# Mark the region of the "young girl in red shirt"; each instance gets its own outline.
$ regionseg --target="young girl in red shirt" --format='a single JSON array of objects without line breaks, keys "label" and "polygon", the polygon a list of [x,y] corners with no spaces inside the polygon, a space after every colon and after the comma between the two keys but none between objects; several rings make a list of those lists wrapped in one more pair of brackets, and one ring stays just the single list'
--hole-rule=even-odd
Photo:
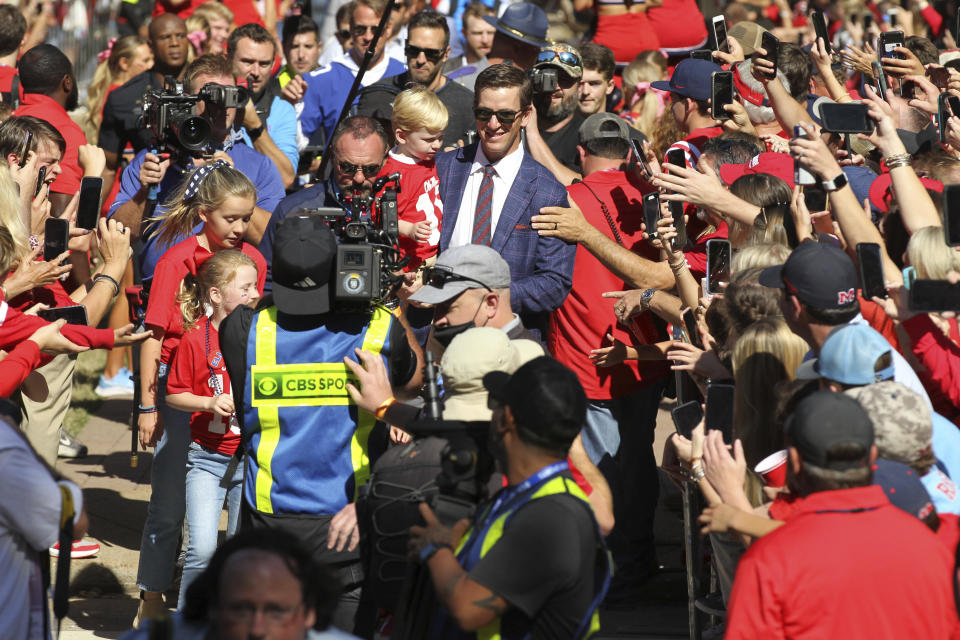
[{"label": "young girl in red shirt", "polygon": [[[180,589],[180,602],[184,602],[187,588],[208,563],[217,546],[220,514],[226,497],[228,510],[227,538],[232,536],[237,529],[243,477],[243,464],[238,452],[241,438],[233,401],[231,385],[219,345],[218,330],[221,322],[239,305],[253,306],[260,296],[257,290],[258,271],[254,261],[240,251],[226,250],[215,253],[201,265],[197,276],[188,275],[178,299],[186,332],[173,356],[168,379],[166,402],[174,409],[190,412],[191,441],[188,449],[186,471],[186,514],[189,530],[189,541]],[[207,309],[212,309],[212,315],[206,315]]]},{"label": "young girl in red shirt", "polygon": [[197,275],[199,265],[222,249],[237,249],[252,259],[258,269],[257,292],[262,294],[266,273],[266,262],[255,248],[243,241],[256,201],[256,189],[247,177],[224,161],[218,160],[206,164],[188,174],[167,205],[167,213],[156,220],[161,246],[185,235],[203,221],[200,232],[167,249],[157,264],[149,290],[145,324],[151,335],[140,350],[141,402],[139,409],[139,434],[141,447],[156,446],[152,466],[152,492],[142,539],[138,577],[142,600],[139,618],[163,612],[162,593],[172,584],[182,522],[185,514],[185,473],[189,433],[190,414],[167,405],[164,399],[168,366],[184,332],[182,316],[177,301],[184,279],[189,275]]}]

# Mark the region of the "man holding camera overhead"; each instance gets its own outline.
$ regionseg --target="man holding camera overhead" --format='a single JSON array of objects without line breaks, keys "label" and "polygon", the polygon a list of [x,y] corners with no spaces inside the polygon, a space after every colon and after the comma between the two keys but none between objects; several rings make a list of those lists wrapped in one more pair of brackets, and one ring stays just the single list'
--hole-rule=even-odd
[{"label": "man holding camera overhead", "polygon": [[[212,159],[223,159],[249,177],[257,188],[257,203],[245,239],[255,245],[259,243],[273,210],[284,196],[284,187],[279,172],[268,158],[242,143],[231,143],[231,129],[238,108],[222,106],[232,98],[230,88],[236,86],[231,63],[223,56],[208,54],[195,59],[184,72],[184,90],[190,95],[197,95],[208,84],[206,93],[217,100],[199,100],[194,107],[194,114],[206,120],[210,127],[209,151],[213,151]],[[108,214],[128,227],[144,241],[144,251],[138,255],[144,281],[152,277],[155,266],[166,247],[158,246],[156,238],[143,223],[146,218],[163,213],[166,196],[175,191],[186,172],[211,160],[209,153],[184,152],[172,157],[170,153],[155,154],[156,149],[144,149],[139,152],[123,173],[120,191]],[[148,194],[151,186],[157,186],[157,207],[149,211]],[[167,132],[156,148],[169,147],[165,142],[173,136]],[[175,244],[198,231],[199,227],[170,243]]]}]

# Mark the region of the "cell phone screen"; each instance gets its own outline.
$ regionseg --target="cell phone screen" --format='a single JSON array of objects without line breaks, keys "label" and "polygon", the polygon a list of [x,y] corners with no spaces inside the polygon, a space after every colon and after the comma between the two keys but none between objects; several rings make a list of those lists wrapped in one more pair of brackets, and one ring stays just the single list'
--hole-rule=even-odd
[{"label": "cell phone screen", "polygon": [[634,153],[635,159],[642,169],[644,173],[644,179],[649,179],[653,176],[652,172],[646,162],[643,150],[642,150],[640,142],[635,138],[631,138],[630,140]]},{"label": "cell phone screen", "polygon": [[821,117],[825,131],[837,133],[872,133],[875,125],[868,112],[868,106],[864,104],[842,103],[826,103],[821,106]]},{"label": "cell phone screen", "polygon": [[803,190],[804,198],[804,202],[809,212],[821,212],[827,210],[827,193],[822,187],[815,185],[806,185]]},{"label": "cell phone screen", "polygon": [[691,344],[702,349],[702,342],[700,338],[696,320],[692,309],[686,309],[682,315],[685,330]]},{"label": "cell phone screen", "polygon": [[728,45],[726,26],[724,16],[720,15],[721,16],[715,16],[712,21],[717,50],[722,52],[729,53],[729,43]]},{"label": "cell phone screen", "polygon": [[83,177],[81,184],[80,195],[78,204],[77,219],[77,227],[91,230],[96,228],[98,218],[100,209],[100,195],[103,183],[102,178],[96,177]]},{"label": "cell phone screen", "polygon": [[68,249],[69,223],[66,219],[58,218],[48,218],[45,223],[44,242],[44,260],[49,261],[55,259]]},{"label": "cell phone screen", "polygon": [[944,228],[946,243],[950,246],[960,246],[960,185],[945,185],[943,195]]},{"label": "cell phone screen", "polygon": [[826,53],[830,54],[832,51],[829,34],[828,32],[825,18],[822,12],[818,10],[813,13],[812,18],[817,38],[822,38],[824,42]]},{"label": "cell phone screen", "polygon": [[657,226],[660,216],[660,202],[658,193],[651,193],[644,196],[643,202],[644,208],[644,220],[646,227],[646,232],[651,239],[657,237]]},{"label": "cell phone screen", "polygon": [[863,15],[863,21],[862,19],[864,33],[869,30],[873,23],[873,14],[868,12]]},{"label": "cell phone screen", "polygon": [[732,432],[734,408],[734,386],[729,384],[708,383],[706,402],[706,417],[705,426],[707,430],[719,430],[723,435],[724,442],[729,444],[732,440]]},{"label": "cell phone screen", "polygon": [[711,115],[714,119],[721,120],[729,119],[730,115],[724,110],[724,106],[732,103],[734,98],[733,89],[733,81],[732,72],[726,71],[716,71],[711,74],[712,89],[711,98]]},{"label": "cell phone screen", "polygon": [[722,293],[721,283],[729,283],[730,278],[731,246],[729,240],[719,239],[712,239],[707,241],[707,294],[714,295]]},{"label": "cell phone screen", "polygon": [[912,310],[921,312],[960,311],[960,284],[955,285],[946,280],[917,279],[912,282],[909,292],[909,305]]},{"label": "cell phone screen", "polygon": [[863,297],[869,300],[875,297],[886,298],[887,294],[879,243],[857,243],[856,249],[860,271]]},{"label": "cell phone screen", "polygon": [[776,73],[779,48],[779,39],[771,33],[765,30],[762,35],[761,47],[768,52],[763,57],[771,62],[774,66],[774,76]]},{"label": "cell phone screen", "polygon": [[694,59],[699,59],[711,61],[713,60],[712,51],[709,49],[699,49],[691,52],[690,57]]},{"label": "cell phone screen", "polygon": [[945,90],[949,82],[949,71],[943,67],[932,67],[926,70],[926,74],[932,83],[941,90]]},{"label": "cell phone screen", "polygon": [[904,36],[903,31],[895,30],[885,32],[880,34],[879,39],[877,54],[879,58],[904,59],[904,55],[893,51],[898,47],[903,47],[904,41]]},{"label": "cell phone screen", "polygon": [[669,149],[666,153],[666,162],[679,167],[686,167],[686,160],[684,151],[681,149]]},{"label": "cell phone screen", "polygon": [[688,439],[692,439],[692,432],[703,417],[702,409],[699,402],[695,401],[690,401],[675,407],[670,411],[678,434]]},{"label": "cell phone screen", "polygon": [[66,320],[68,324],[81,325],[87,325],[88,323],[85,306],[77,305],[60,307],[38,311],[38,316],[43,319],[49,322],[54,322],[62,318]]}]

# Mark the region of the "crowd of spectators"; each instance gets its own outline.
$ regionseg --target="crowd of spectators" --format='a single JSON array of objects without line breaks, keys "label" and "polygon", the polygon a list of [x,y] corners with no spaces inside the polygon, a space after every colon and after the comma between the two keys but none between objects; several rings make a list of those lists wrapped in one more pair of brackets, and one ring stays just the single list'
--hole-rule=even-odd
[{"label": "crowd of spectators", "polygon": [[[30,1],[0,9],[0,478],[0,638],[44,638],[49,632],[47,553],[65,559],[96,555],[80,490],[54,470],[58,457],[83,457],[87,448],[63,429],[79,352],[109,349],[96,394],[135,400],[131,422],[143,450],[152,450],[151,496],[139,551],[139,608],[131,637],[231,637],[273,631],[290,638],[386,637],[394,623],[411,637],[587,637],[603,625],[599,607],[636,603],[660,567],[653,527],[664,479],[675,483],[698,505],[726,637],[952,637],[960,633],[955,558],[960,548],[960,253],[960,23],[956,0],[813,1],[575,0],[560,9],[535,2],[222,0],[125,0],[110,9],[117,34],[95,60],[76,59],[83,48],[56,47],[50,34],[79,9],[102,13],[102,3]],[[429,444],[438,392],[444,418],[479,436],[477,508],[460,521],[439,498],[398,514],[401,564],[419,565],[433,604],[424,610],[383,599],[378,514],[378,477],[417,455],[441,469],[442,452]],[[365,228],[360,246],[394,265],[372,284],[346,217]],[[653,436],[666,407],[676,428],[659,456]],[[360,307],[343,301],[367,286],[371,293]],[[226,543],[217,544],[222,509],[228,509]],[[440,373],[436,389],[428,372],[431,353]],[[389,213],[390,188],[396,193],[396,227]]]}]

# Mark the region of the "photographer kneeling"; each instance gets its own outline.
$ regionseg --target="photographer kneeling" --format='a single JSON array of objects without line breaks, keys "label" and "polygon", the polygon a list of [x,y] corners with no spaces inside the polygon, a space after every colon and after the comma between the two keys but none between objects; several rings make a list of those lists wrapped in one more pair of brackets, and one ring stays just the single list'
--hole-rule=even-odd
[{"label": "photographer kneeling", "polygon": [[411,528],[410,553],[427,565],[441,606],[433,614],[430,638],[468,638],[464,631],[482,631],[504,638],[536,637],[581,638],[600,627],[597,609],[606,592],[610,575],[608,555],[588,501],[569,473],[565,456],[585,419],[586,399],[576,375],[549,357],[540,357],[521,366],[512,376],[503,372],[488,373],[484,380],[493,414],[490,433],[499,467],[506,474],[509,484],[481,509],[472,525],[463,519],[450,528],[441,524],[426,503],[419,506],[427,526]]}]

